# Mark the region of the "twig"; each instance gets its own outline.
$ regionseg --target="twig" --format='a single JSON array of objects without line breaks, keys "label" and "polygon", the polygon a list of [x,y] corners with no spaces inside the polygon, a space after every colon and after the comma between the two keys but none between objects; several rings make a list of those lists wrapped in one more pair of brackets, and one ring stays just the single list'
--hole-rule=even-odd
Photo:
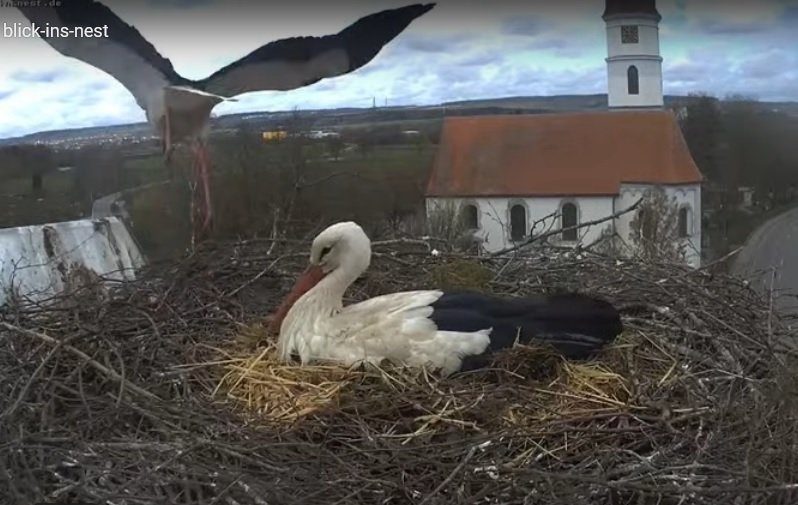
[{"label": "twig", "polygon": [[454,478],[465,466],[473,456],[478,448],[478,446],[472,446],[462,460],[437,487],[422,500],[418,505],[423,505],[428,502],[451,482]]},{"label": "twig", "polygon": [[[141,396],[158,402],[162,401],[159,397],[131,383],[125,379],[115,371],[99,363],[78,349],[68,344],[63,344],[62,347],[112,380],[122,385],[131,391]],[[0,325],[6,329],[17,333],[36,338],[56,346],[61,345],[57,340],[45,334],[13,325],[5,322],[0,321]]]},{"label": "twig", "polygon": [[231,297],[235,295],[239,292],[252,284],[257,281],[273,269],[276,264],[282,260],[286,259],[286,256],[280,256],[271,262],[253,277],[249,279],[245,282],[236,288],[229,292],[225,294],[225,297]]},{"label": "twig", "polygon": [[[781,353],[777,348],[790,335],[776,307],[778,298],[749,289],[737,278],[657,258],[617,258],[582,249],[567,257],[551,244],[537,243],[536,255],[508,254],[499,258],[462,253],[428,254],[435,237],[376,243],[375,266],[345,295],[345,303],[419,286],[435,272],[459,274],[457,258],[480,265],[490,290],[497,295],[518,297],[573,289],[605,298],[621,310],[624,331],[615,342],[593,358],[573,363],[544,350],[521,346],[497,356],[483,368],[442,379],[434,373],[382,364],[374,370],[348,370],[333,366],[304,366],[275,362],[271,335],[262,334],[261,317],[272,310],[281,288],[253,280],[270,276],[293,277],[304,268],[309,235],[302,242],[266,239],[201,246],[187,259],[155,267],[118,287],[118,297],[79,303],[57,296],[47,301],[55,310],[39,304],[3,308],[0,329],[0,402],[7,413],[0,425],[0,488],[13,502],[36,503],[50,499],[135,504],[193,502],[250,505],[270,503],[501,503],[542,502],[553,505],[636,500],[703,505],[732,502],[745,493],[745,504],[795,503],[798,493],[795,481],[798,412],[790,399],[796,395],[798,353]],[[164,400],[136,393],[130,382]],[[298,229],[307,230],[322,223],[305,223]]]}]

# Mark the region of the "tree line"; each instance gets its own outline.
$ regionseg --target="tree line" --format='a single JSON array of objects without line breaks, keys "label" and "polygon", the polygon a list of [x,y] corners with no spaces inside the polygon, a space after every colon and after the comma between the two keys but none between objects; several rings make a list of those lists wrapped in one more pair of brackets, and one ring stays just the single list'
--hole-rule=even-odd
[{"label": "tree line", "polygon": [[706,94],[698,94],[692,96],[686,107],[686,114],[681,123],[685,138],[694,159],[705,178],[705,205],[719,209],[727,209],[739,203],[739,187],[751,187],[755,193],[755,200],[767,208],[793,200],[798,185],[798,117],[773,109],[769,104],[741,96],[734,96],[721,100]]}]

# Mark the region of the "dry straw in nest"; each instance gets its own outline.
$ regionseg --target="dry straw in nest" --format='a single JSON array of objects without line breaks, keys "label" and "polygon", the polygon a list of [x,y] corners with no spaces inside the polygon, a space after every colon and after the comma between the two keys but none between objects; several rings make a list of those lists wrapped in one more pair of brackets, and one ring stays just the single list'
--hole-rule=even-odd
[{"label": "dry straw in nest", "polygon": [[[270,421],[290,423],[323,409],[337,406],[338,394],[361,375],[356,371],[331,364],[327,365],[304,366],[283,363],[278,360],[275,342],[267,342],[264,346],[258,347],[254,354],[248,348],[243,354],[239,345],[229,351],[223,351],[224,374],[212,394],[217,395],[222,392],[236,404]],[[261,324],[244,328],[240,337],[246,340],[255,339],[262,341],[262,336],[266,331]]]},{"label": "dry straw in nest", "polygon": [[[377,371],[345,367],[333,363],[308,366],[281,363],[277,358],[274,340],[260,324],[244,328],[231,349],[220,351],[224,358],[219,360],[222,376],[213,392],[216,396],[223,394],[235,405],[267,422],[294,424],[303,421],[312,423],[327,415],[346,410],[368,396],[373,402],[383,396],[388,404],[393,400],[389,397],[401,394],[395,384],[433,397],[441,394],[440,383],[452,388],[468,374],[442,381],[434,374],[394,367],[389,364]],[[582,362],[567,362],[545,349],[521,345],[497,355],[488,380],[497,383],[510,381],[518,388],[497,416],[506,422],[505,427],[545,428],[546,424],[620,409],[646,411],[650,407],[635,405],[632,381],[628,376],[632,370],[641,370],[634,380],[665,387],[678,383],[677,362],[661,348],[640,346],[643,336],[626,333],[595,359]],[[257,342],[261,344],[253,349],[251,345],[242,346],[241,342]],[[491,423],[486,429],[496,429],[495,423]]]}]

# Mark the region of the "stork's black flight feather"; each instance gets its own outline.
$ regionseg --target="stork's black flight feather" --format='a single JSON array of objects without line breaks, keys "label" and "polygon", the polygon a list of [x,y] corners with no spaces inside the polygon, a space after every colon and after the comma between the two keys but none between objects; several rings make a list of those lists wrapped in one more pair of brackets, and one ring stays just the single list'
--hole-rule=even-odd
[{"label": "stork's black flight feather", "polygon": [[[82,27],[98,27],[107,26],[108,41],[124,46],[138,55],[150,65],[166,76],[172,84],[187,84],[188,80],[177,74],[170,60],[162,56],[152,44],[144,38],[135,27],[125,22],[106,6],[98,1],[90,0],[69,0],[61,2],[56,6],[47,8],[38,6],[19,7],[20,11],[31,21],[36,23],[54,14],[60,25],[71,28]],[[43,34],[42,38],[50,43],[53,37],[47,37]],[[90,61],[86,63],[95,64]]]},{"label": "stork's black flight feather", "polygon": [[193,80],[185,78],[177,73],[169,59],[161,55],[151,43],[146,40],[136,28],[123,21],[110,9],[96,0],[66,0],[53,7],[36,6],[18,7],[25,17],[37,25],[69,28],[107,26],[108,37],[42,37],[46,42],[64,55],[79,59],[112,75],[132,92],[141,107],[147,109],[151,95],[170,85],[186,86],[229,98],[247,92],[269,90],[290,90],[309,85],[325,78],[339,76],[356,70],[369,62],[414,20],[432,9],[435,4],[418,4],[382,11],[362,18],[336,34],[319,37],[297,37],[277,40],[266,44],[203,79]]},{"label": "stork's black flight feather", "polygon": [[477,293],[444,293],[434,304],[431,318],[440,330],[449,331],[472,332],[491,328],[490,343],[483,356],[465,356],[461,370],[467,370],[483,366],[493,352],[512,347],[516,342],[528,345],[549,345],[568,359],[584,359],[590,357],[610,343],[621,333],[623,328],[619,312],[612,304],[599,298],[579,293],[555,294],[524,298],[508,299]]},{"label": "stork's black flight feather", "polygon": [[[194,85],[209,92],[227,96],[233,96],[250,91],[291,89],[312,84],[324,78],[351,72],[370,62],[381,50],[388,43],[401,33],[414,20],[432,9],[435,4],[416,4],[400,8],[382,11],[362,18],[337,34],[320,37],[297,37],[278,40],[262,46],[246,56],[230,64]],[[234,78],[245,73],[248,78]]]}]

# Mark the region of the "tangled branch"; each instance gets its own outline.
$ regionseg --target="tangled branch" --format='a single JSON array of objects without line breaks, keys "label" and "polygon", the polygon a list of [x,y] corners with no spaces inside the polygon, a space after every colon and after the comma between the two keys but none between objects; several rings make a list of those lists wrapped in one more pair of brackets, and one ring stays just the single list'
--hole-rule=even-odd
[{"label": "tangled branch", "polygon": [[381,372],[284,365],[271,360],[274,340],[259,324],[274,308],[306,263],[307,244],[267,239],[201,249],[182,262],[151,268],[138,281],[118,287],[112,296],[51,308],[27,306],[3,314],[0,330],[0,495],[19,503],[63,501],[118,504],[409,503],[592,503],[795,504],[798,457],[796,353],[784,344],[789,332],[772,312],[772,304],[735,279],[707,269],[697,270],[665,262],[614,259],[586,251],[577,258],[554,254],[475,257],[443,250],[433,257],[428,241],[411,239],[376,241],[373,268],[348,291],[346,303],[397,290],[429,287],[439,282],[511,296],[573,289],[606,297],[622,308],[626,330],[615,345],[593,362],[565,362],[544,349],[518,348],[499,356],[489,369],[442,379],[417,371],[387,368]]}]

